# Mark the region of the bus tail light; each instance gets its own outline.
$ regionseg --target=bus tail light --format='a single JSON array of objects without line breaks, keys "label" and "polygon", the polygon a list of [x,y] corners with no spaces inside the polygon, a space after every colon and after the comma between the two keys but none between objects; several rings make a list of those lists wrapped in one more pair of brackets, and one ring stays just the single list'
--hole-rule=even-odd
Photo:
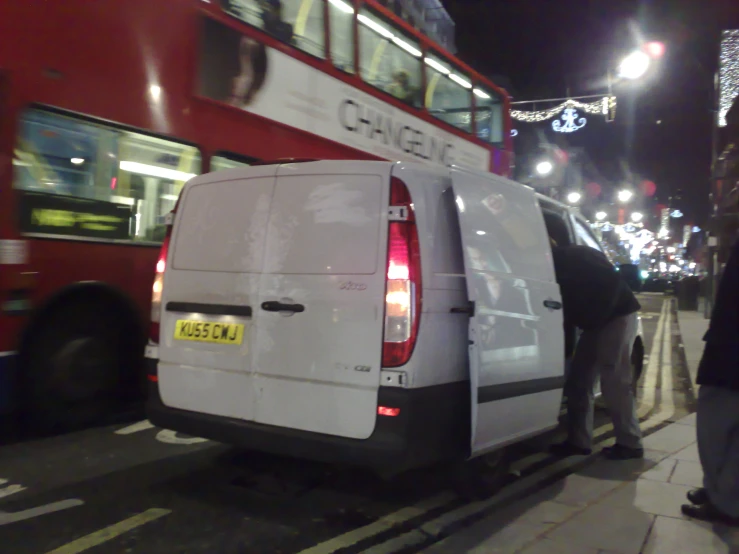
[{"label": "bus tail light", "polygon": [[179,203],[181,196],[178,198],[174,208],[166,217],[166,234],[159,253],[155,270],[155,276],[152,288],[152,295],[150,325],[150,340],[158,344],[160,337],[161,301],[162,295],[164,275],[166,268],[168,252],[173,228],[174,219]]},{"label": "bus tail light", "polygon": [[405,184],[400,179],[393,177],[391,183],[391,199],[390,204],[394,212],[404,214],[404,219],[389,222],[384,333],[383,356],[382,367],[397,367],[406,364],[410,358],[416,341],[421,311],[421,270],[418,234],[410,194]]}]

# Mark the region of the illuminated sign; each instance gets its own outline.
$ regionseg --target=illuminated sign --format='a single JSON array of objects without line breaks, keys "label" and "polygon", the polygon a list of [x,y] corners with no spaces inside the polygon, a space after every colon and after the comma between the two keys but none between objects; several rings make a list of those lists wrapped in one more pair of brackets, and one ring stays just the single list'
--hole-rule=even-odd
[{"label": "illuminated sign", "polygon": [[23,191],[21,195],[20,208],[20,229],[24,233],[59,235],[112,240],[126,240],[131,238],[132,207],[128,205],[59,195]]}]

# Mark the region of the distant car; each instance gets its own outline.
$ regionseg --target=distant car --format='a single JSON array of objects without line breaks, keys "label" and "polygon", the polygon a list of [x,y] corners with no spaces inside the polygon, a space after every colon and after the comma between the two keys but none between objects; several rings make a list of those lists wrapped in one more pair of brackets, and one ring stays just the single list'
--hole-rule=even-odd
[{"label": "distant car", "polygon": [[642,282],[638,266],[634,264],[620,264],[619,269],[620,273],[631,289],[635,292],[641,292],[642,288]]}]

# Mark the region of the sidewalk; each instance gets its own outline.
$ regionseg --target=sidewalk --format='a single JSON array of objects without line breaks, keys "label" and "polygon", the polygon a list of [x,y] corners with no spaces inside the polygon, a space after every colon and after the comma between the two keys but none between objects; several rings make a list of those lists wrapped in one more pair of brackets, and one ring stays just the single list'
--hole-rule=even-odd
[{"label": "sidewalk", "polygon": [[[695,413],[645,437],[646,456],[644,460],[617,462],[600,459],[540,491],[498,510],[494,514],[424,550],[423,554],[641,554],[726,554],[739,552],[739,531],[691,520],[681,515],[680,508],[688,491],[701,485],[702,471],[699,462],[695,434]],[[680,312],[678,319],[691,375],[695,374],[703,347],[702,338],[708,323],[700,312]]]},{"label": "sidewalk", "polygon": [[698,311],[678,311],[678,319],[681,336],[681,340],[683,345],[692,382],[695,383],[695,379],[698,365],[703,351],[704,344],[702,339],[708,327],[708,319],[705,319],[703,311],[703,305],[701,300]]}]

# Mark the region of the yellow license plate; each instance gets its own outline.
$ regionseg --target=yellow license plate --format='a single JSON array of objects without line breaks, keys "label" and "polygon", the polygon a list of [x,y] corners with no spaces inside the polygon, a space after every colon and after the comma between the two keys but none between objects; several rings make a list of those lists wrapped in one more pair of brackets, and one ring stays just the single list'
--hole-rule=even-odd
[{"label": "yellow license plate", "polygon": [[244,325],[238,323],[210,322],[187,320],[177,320],[174,335],[174,339],[223,344],[241,345],[243,341],[244,331]]}]

